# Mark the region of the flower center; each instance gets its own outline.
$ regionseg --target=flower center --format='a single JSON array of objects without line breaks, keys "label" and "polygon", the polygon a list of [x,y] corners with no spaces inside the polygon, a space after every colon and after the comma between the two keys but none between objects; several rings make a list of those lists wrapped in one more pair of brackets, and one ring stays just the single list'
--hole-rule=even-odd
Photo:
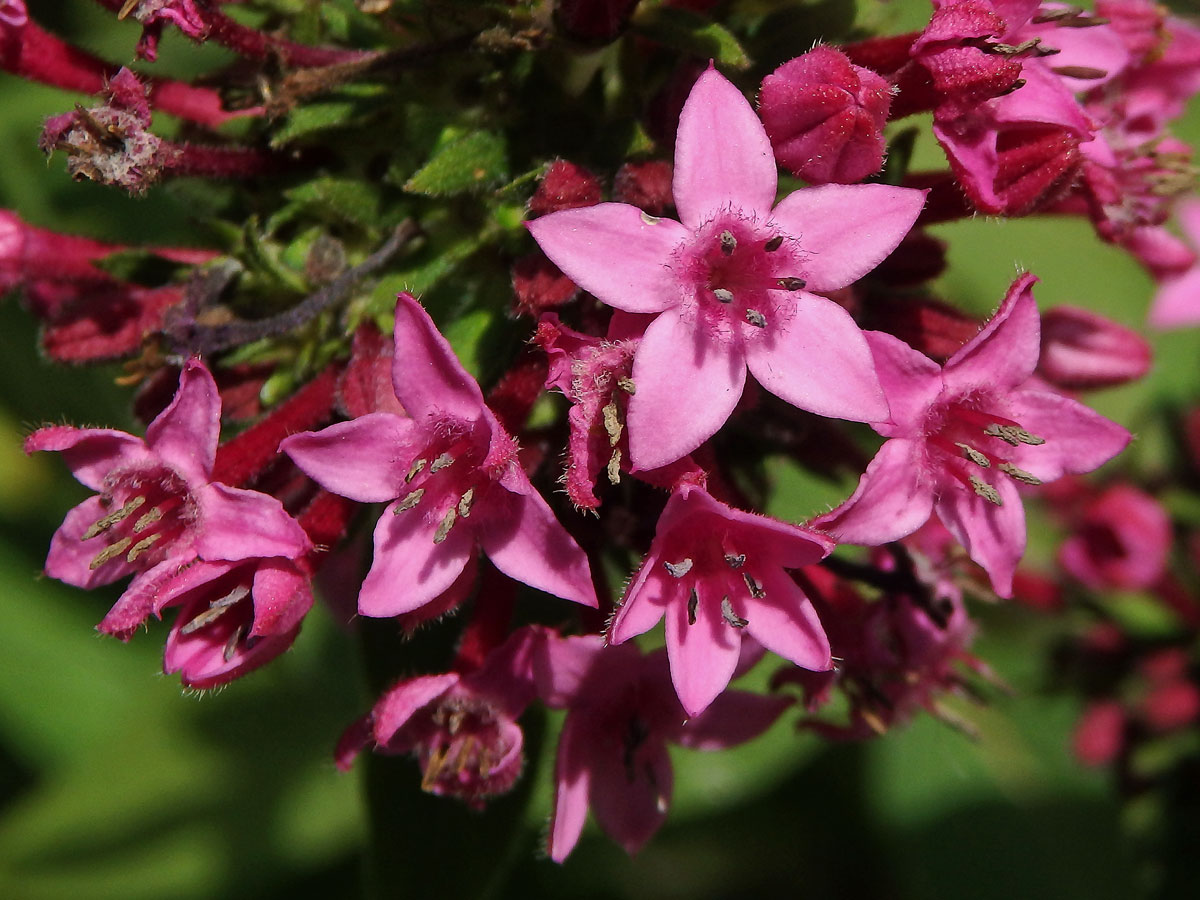
[{"label": "flower center", "polygon": [[746,553],[734,547],[728,536],[722,534],[697,546],[693,543],[664,553],[663,565],[668,574],[688,589],[688,623],[693,626],[699,618],[701,601],[699,587],[703,583],[706,596],[723,594],[720,604],[720,617],[730,627],[742,630],[748,623],[746,616],[748,602],[766,597],[761,583],[753,574],[753,563],[748,564]]},{"label": "flower center", "polygon": [[931,431],[928,445],[944,459],[944,471],[981,497],[997,506],[1003,505],[1001,497],[995,486],[997,478],[1006,477],[1028,485],[1038,485],[1042,483],[1037,477],[1015,465],[1012,460],[1018,447],[1044,445],[1044,439],[1027,431],[1016,421],[981,408],[978,402],[961,401],[945,405],[940,411],[941,425]]},{"label": "flower center", "polygon": [[139,466],[113,472],[108,479],[110,486],[100,496],[101,504],[108,512],[89,527],[81,537],[85,541],[101,538],[103,546],[89,564],[92,570],[121,557],[128,563],[149,568],[166,558],[177,539],[186,534],[198,516],[197,505],[182,477],[166,466]]},{"label": "flower center", "polygon": [[417,743],[416,749],[423,775],[421,788],[435,794],[451,794],[473,799],[503,793],[511,788],[522,768],[523,735],[517,724],[499,714],[485,701],[450,696],[434,708]]}]

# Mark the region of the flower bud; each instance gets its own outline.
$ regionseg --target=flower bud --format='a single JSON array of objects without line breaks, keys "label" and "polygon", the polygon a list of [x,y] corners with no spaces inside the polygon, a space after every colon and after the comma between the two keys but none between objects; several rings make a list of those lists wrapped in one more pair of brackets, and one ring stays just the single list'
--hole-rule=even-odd
[{"label": "flower bud", "polygon": [[1087,310],[1069,306],[1059,306],[1042,315],[1041,350],[1037,371],[1041,377],[1064,390],[1093,389],[1118,385],[1140,378],[1149,370],[1153,353],[1149,345],[1137,332]]},{"label": "flower bud", "polygon": [[1159,580],[1164,571],[1172,537],[1171,525],[1167,514],[1156,500],[1130,485],[1117,484],[1104,491],[1085,508],[1075,533],[1063,543],[1059,553],[1059,562],[1069,574],[1090,589],[1099,590],[1107,588],[1138,589],[1149,587]]},{"label": "flower bud", "polygon": [[528,209],[532,215],[542,215],[557,211],[595,205],[601,201],[601,186],[596,177],[582,167],[564,160],[556,160],[547,170],[529,203]]}]

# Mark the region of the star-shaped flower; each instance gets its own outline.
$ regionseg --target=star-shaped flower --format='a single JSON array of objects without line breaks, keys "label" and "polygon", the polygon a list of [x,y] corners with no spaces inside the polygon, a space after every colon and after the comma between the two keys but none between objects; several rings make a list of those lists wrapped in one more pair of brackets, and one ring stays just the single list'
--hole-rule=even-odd
[{"label": "star-shaped flower", "polygon": [[680,115],[672,190],[681,221],[654,217],[629,204],[611,203],[553,213],[527,225],[548,257],[577,284],[617,310],[656,314],[637,351],[632,372],[636,393],[629,400],[630,458],[638,470],[665,466],[695,449],[725,422],[742,394],[747,368],[765,388],[798,407],[826,416],[863,421],[884,418],[887,410],[863,335],[845,309],[811,292],[840,289],[870,271],[894,249],[913,224],[924,202],[924,192],[882,185],[830,185],[796,191],[776,205],[777,173],[769,138],[749,102],[713,67],[699,77]]}]

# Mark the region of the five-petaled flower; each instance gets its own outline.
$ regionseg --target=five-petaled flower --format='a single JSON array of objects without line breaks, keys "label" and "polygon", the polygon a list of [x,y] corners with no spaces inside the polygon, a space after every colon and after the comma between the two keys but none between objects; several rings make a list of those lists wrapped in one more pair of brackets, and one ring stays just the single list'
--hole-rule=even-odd
[{"label": "five-petaled flower", "polygon": [[986,569],[997,594],[1011,596],[1013,573],[1025,547],[1025,520],[1017,484],[1035,485],[1095,469],[1122,450],[1132,437],[1125,429],[1076,402],[1030,380],[1039,359],[1040,323],[1032,292],[1035,276],[1025,275],[1014,282],[999,309],[981,331],[941,366],[889,334],[866,333],[892,412],[892,421],[872,425],[887,440],[869,465],[853,495],[844,504],[814,522],[840,541],[874,545],[896,540],[918,529],[934,511],[976,562]]},{"label": "five-petaled flower", "polygon": [[398,296],[392,386],[408,417],[389,412],[373,413],[314,432],[292,435],[280,447],[310,476],[328,490],[360,502],[389,502],[374,531],[374,561],[359,594],[359,610],[363,615],[388,617],[410,612],[437,598],[453,584],[480,546],[500,571],[532,587],[593,607],[597,604],[586,556],[553,515],[520,466],[516,444],[485,404],[478,383],[464,370],[426,312],[409,293]]},{"label": "five-petaled flower", "polygon": [[529,230],[550,259],[575,282],[611,307],[633,313],[656,313],[636,353],[628,415],[631,463],[639,470],[665,466],[695,449],[725,423],[742,394],[747,368],[764,387],[793,405],[826,416],[867,422],[886,417],[886,404],[862,334],[848,313],[832,301],[809,292],[843,288],[871,270],[899,244],[923,207],[924,192],[884,185],[831,185],[795,191],[776,205],[777,173],[768,135],[745,97],[712,67],[697,80],[680,115],[672,190],[681,221],[654,217],[631,205],[611,203],[557,212],[528,223]]}]

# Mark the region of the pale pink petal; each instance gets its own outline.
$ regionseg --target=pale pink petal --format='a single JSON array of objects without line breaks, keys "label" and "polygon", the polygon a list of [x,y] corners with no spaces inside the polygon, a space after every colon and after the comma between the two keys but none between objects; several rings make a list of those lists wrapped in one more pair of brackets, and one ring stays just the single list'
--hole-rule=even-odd
[{"label": "pale pink petal", "polygon": [[374,740],[381,745],[386,745],[392,740],[398,730],[404,726],[415,713],[431,703],[460,681],[459,675],[451,673],[415,677],[399,683],[387,691],[375,705],[372,711]]},{"label": "pale pink petal", "polygon": [[521,475],[528,493],[513,493],[501,486],[494,486],[473,514],[481,517],[478,533],[479,542],[493,564],[511,578],[548,593],[591,607],[598,606],[587,557],[558,521],[545,501]]},{"label": "pale pink petal", "polygon": [[[1129,50],[1114,29],[1107,27],[1067,28],[1047,24],[1030,26],[1021,29],[1020,41],[1041,36],[1044,46],[1059,51],[1053,55],[1025,65],[1023,70],[1035,67],[1046,69],[1063,83],[1069,92],[1076,94],[1104,85],[1121,73],[1130,63]],[[1059,75],[1052,70],[1060,68],[1084,68],[1101,70],[1106,74],[1098,78],[1076,78]]]},{"label": "pale pink petal", "polygon": [[829,642],[812,604],[792,579],[781,569],[772,568],[760,572],[765,598],[747,601],[744,616],[747,620],[746,631],[771,652],[803,668],[815,671],[826,671],[833,667]]},{"label": "pale pink petal", "polygon": [[718,211],[725,208],[741,209],[745,214],[765,216],[774,201],[777,188],[777,171],[773,152],[766,131],[750,104],[737,88],[711,66],[695,83],[681,112],[676,138],[673,191],[676,208],[684,225],[695,229]]},{"label": "pale pink petal", "polygon": [[1059,394],[1043,391],[1021,390],[1008,395],[1012,417],[1027,431],[1045,440],[1044,444],[1033,446],[1022,444],[1006,453],[1016,465],[1045,481],[1052,481],[1066,474],[1079,474],[1092,471],[1122,451],[1133,437],[1126,429],[1074,400]]},{"label": "pale pink petal", "polygon": [[70,510],[52,537],[44,569],[48,576],[85,590],[114,582],[136,571],[137,566],[126,562],[124,556],[119,556],[93,569],[90,565],[91,561],[109,545],[104,535],[82,541],[82,535],[94,524],[112,511],[111,506],[104,506],[98,496],[92,496]]},{"label": "pale pink petal", "polygon": [[653,836],[665,819],[673,787],[673,772],[665,744],[653,736],[636,752],[632,766],[634,773],[632,779],[623,753],[596,754],[589,795],[593,812],[602,829],[628,853],[634,854]]},{"label": "pale pink petal", "polygon": [[644,563],[617,609],[608,632],[609,641],[614,644],[620,644],[638,635],[646,632],[658,624],[669,604],[687,604],[687,594],[679,580],[670,576],[663,567],[661,559],[653,553]]},{"label": "pale pink petal", "polygon": [[674,220],[654,217],[629,204],[602,203],[597,205],[555,212],[527,223],[527,227],[544,252],[572,281],[610,306],[632,313],[654,313],[677,304],[680,299],[680,285],[669,267],[674,249],[690,236],[690,232]]},{"label": "pale pink petal", "polygon": [[746,365],[763,387],[794,406],[823,416],[858,421],[882,421],[888,418],[888,406],[876,372],[871,353],[862,332],[847,311],[832,301],[802,291],[797,297],[795,307],[745,343]]},{"label": "pale pink petal", "polygon": [[876,370],[890,409],[890,422],[873,424],[878,432],[888,437],[913,436],[921,433],[926,415],[943,389],[942,367],[898,338],[882,332],[866,331],[864,335],[871,351]]},{"label": "pale pink petal", "polygon": [[1091,121],[1062,79],[1034,64],[1022,67],[1022,79],[1026,82],[1022,87],[987,103],[996,122],[1020,124],[1029,123],[1040,123],[1061,126],[1085,140],[1091,138],[1094,132]]},{"label": "pale pink petal", "polygon": [[234,488],[215,482],[203,486],[194,493],[199,504],[202,524],[195,543],[196,552],[207,560],[238,560],[256,557],[283,557],[294,560],[311,550],[311,545],[303,529],[285,510],[278,499],[259,492]]},{"label": "pale pink petal", "polygon": [[799,275],[805,279],[809,290],[823,292],[838,289],[855,281],[873,269],[894,250],[912,227],[925,203],[926,191],[878,184],[862,185],[841,185],[832,184],[798,190],[784,198],[773,210],[771,218],[783,232],[797,238],[804,253],[803,268]]},{"label": "pale pink petal", "polygon": [[666,612],[666,643],[672,678],[679,700],[689,716],[699,715],[727,686],[738,663],[741,638],[738,629],[729,626],[722,617],[721,598],[710,589],[710,585],[703,582],[698,587],[698,599],[695,623],[689,624],[688,603],[673,603]]},{"label": "pale pink petal", "polygon": [[586,820],[592,773],[588,760],[594,748],[594,736],[590,734],[576,713],[568,715],[559,738],[555,775],[556,786],[554,811],[551,819],[547,850],[552,860],[562,863],[577,843]]},{"label": "pale pink petal", "polygon": [[700,715],[687,721],[679,731],[678,740],[681,745],[694,749],[708,751],[724,749],[744,743],[762,734],[793,704],[792,698],[780,695],[767,696],[741,691],[725,691]]},{"label": "pale pink petal", "polygon": [[834,510],[813,520],[812,526],[830,533],[838,542],[875,546],[899,539],[912,533],[927,521],[932,511],[935,485],[925,477],[922,456],[924,449],[922,442],[895,438],[885,442],[867,468],[851,497]]},{"label": "pale pink petal", "polygon": [[168,407],[147,427],[146,446],[163,461],[177,470],[192,484],[208,481],[213,467],[220,429],[221,400],[212,376],[204,365],[195,358],[186,363],[181,374],[178,390]]},{"label": "pale pink petal", "polygon": [[600,653],[606,652],[604,638],[599,635],[589,635],[561,637],[555,632],[543,629],[541,645],[534,651],[534,673],[539,695],[544,703],[553,708],[564,708],[571,704],[580,693],[584,681]]},{"label": "pale pink petal", "polygon": [[941,521],[967,551],[971,558],[987,571],[994,591],[1001,597],[1011,597],[1013,576],[1024,551],[1026,539],[1025,518],[1020,496],[1011,479],[999,478],[992,482],[1003,503],[1000,507],[960,486],[945,491],[936,503],[936,510]]},{"label": "pale pink petal", "polygon": [[1180,203],[1176,212],[1176,216],[1184,232],[1194,245],[1200,247],[1200,199],[1189,197]]},{"label": "pale pink petal", "polygon": [[410,612],[434,600],[452,585],[475,551],[476,541],[471,529],[460,523],[451,529],[442,544],[433,543],[438,523],[425,518],[420,507],[395,514],[396,503],[384,509],[374,531],[374,560],[359,593],[359,613],[374,617],[388,617]]},{"label": "pale pink petal", "polygon": [[37,451],[61,451],[63,460],[77,480],[92,490],[103,491],[106,487],[106,477],[114,470],[141,463],[152,462],[154,458],[141,439],[127,433],[108,429],[82,429],[69,426],[50,426],[36,430],[25,440],[24,449],[27,454]]},{"label": "pale pink petal", "polygon": [[439,420],[450,417],[469,422],[479,418],[485,404],[477,383],[464,369],[446,340],[439,332],[426,311],[411,294],[402,291],[397,298],[394,339],[396,347],[392,370],[395,393],[401,404],[419,424],[431,418]]},{"label": "pale pink petal", "polygon": [[1014,387],[1026,381],[1034,372],[1040,353],[1040,320],[1036,303],[1032,294],[1032,286],[1039,280],[1029,273],[1018,278],[1010,287],[999,308],[977,335],[961,347],[947,362],[943,370],[943,378],[948,389],[956,394],[968,394],[977,389],[1002,390]]},{"label": "pale pink petal", "polygon": [[1167,329],[1200,324],[1200,266],[1196,266],[1181,276],[1165,279],[1162,283],[1154,299],[1148,318],[1149,324],[1156,328]]},{"label": "pale pink petal", "polygon": [[696,448],[723,425],[738,402],[744,386],[746,369],[742,354],[733,347],[715,340],[680,317],[676,310],[668,310],[660,315],[649,327],[636,353],[632,373],[637,392],[629,399],[627,419],[629,432],[631,462],[637,469],[655,469],[675,461]]},{"label": "pale pink petal", "polygon": [[311,608],[313,599],[310,581],[292,564],[282,559],[265,559],[258,564],[253,579],[252,597],[254,609],[254,623],[250,635],[256,637],[284,634],[297,627]]},{"label": "pale pink petal", "polygon": [[378,412],[333,425],[319,431],[294,434],[281,441],[280,450],[289,455],[299,468],[328,490],[358,502],[382,502],[396,498],[404,492],[405,479],[416,455],[424,445],[418,427],[412,420],[388,413]]}]

